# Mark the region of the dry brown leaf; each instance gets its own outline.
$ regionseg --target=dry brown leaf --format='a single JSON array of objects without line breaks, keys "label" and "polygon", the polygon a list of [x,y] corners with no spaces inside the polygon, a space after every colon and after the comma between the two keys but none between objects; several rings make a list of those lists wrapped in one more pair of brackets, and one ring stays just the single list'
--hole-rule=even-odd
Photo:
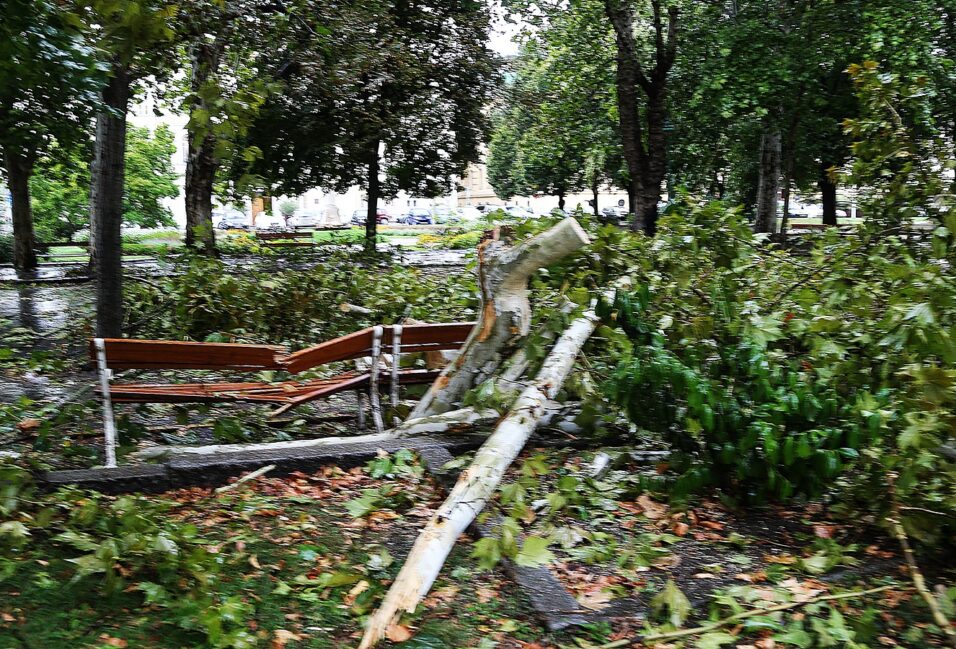
[{"label": "dry brown leaf", "polygon": [[261,565],[260,565],[256,555],[254,554],[249,557],[248,561],[249,563],[252,567],[257,569],[261,569]]},{"label": "dry brown leaf", "polygon": [[678,522],[673,525],[672,530],[675,535],[682,537],[686,535],[690,529],[689,525],[683,522]]},{"label": "dry brown leaf", "polygon": [[634,501],[642,508],[644,514],[648,519],[655,520],[659,519],[665,516],[667,512],[667,507],[664,505],[653,500],[645,494],[643,494]]},{"label": "dry brown leaf", "polygon": [[776,644],[775,640],[771,637],[768,637],[757,640],[755,644],[756,649],[776,649]]},{"label": "dry brown leaf", "polygon": [[413,633],[408,626],[399,624],[393,624],[388,627],[385,634],[387,639],[392,642],[399,643],[407,641],[413,637]]},{"label": "dry brown leaf", "polygon": [[698,579],[715,579],[719,578],[715,574],[706,572],[698,573],[693,575],[693,578]]},{"label": "dry brown leaf", "polygon": [[590,610],[600,610],[608,606],[612,598],[611,594],[602,589],[580,594],[576,597],[576,601],[583,607]]},{"label": "dry brown leaf", "polygon": [[128,642],[121,638],[109,636],[106,634],[102,634],[98,639],[101,643],[109,646],[114,647],[124,648],[128,646]]},{"label": "dry brown leaf", "polygon": [[823,538],[827,539],[832,538],[833,528],[823,525],[814,525],[813,528],[814,535],[819,538]]},{"label": "dry brown leaf", "polygon": [[17,423],[16,427],[20,432],[25,433],[34,431],[40,427],[41,423],[39,419],[32,418],[28,418],[21,421]]},{"label": "dry brown leaf", "polygon": [[773,563],[785,565],[790,565],[796,563],[797,559],[793,556],[788,554],[784,554],[782,555],[765,555],[764,558],[768,563]]},{"label": "dry brown leaf", "polygon": [[274,631],[273,638],[271,642],[272,649],[282,649],[291,640],[300,640],[302,636],[285,629],[279,629]]}]

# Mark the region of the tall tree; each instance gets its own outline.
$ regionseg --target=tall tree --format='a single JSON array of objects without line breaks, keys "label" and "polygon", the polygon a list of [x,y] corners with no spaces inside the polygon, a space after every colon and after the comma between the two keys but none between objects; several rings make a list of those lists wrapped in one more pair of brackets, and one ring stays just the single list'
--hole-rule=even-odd
[{"label": "tall tree", "polygon": [[[235,143],[244,136],[254,116],[276,84],[267,77],[259,60],[267,51],[272,52],[277,39],[292,34],[288,24],[293,9],[275,10],[275,3],[268,0],[187,0],[180,5],[179,26],[189,70],[188,84],[183,103],[189,118],[187,125],[188,152],[185,176],[186,245],[209,255],[215,255],[215,239],[212,218],[212,201],[217,173],[223,160],[236,154]],[[257,38],[249,39],[250,32]]]},{"label": "tall tree", "polygon": [[486,126],[484,107],[493,85],[495,60],[487,45],[490,15],[484,4],[437,0],[414,4],[391,0],[358,1],[334,6],[316,2],[303,16],[303,32],[312,36],[308,43],[292,43],[284,57],[278,57],[276,76],[284,81],[287,90],[269,101],[245,143],[263,152],[248,168],[240,164],[238,176],[254,176],[261,187],[283,193],[297,193],[315,187],[340,190],[360,182],[367,192],[366,247],[375,246],[377,201],[404,191],[417,196],[444,195],[469,162],[477,161]]},{"label": "tall tree", "polygon": [[[30,188],[37,235],[40,241],[68,240],[77,232],[89,226],[91,177],[90,171],[93,143],[87,139],[72,147],[63,147],[56,144],[36,161],[36,172],[31,179]],[[133,127],[127,129],[123,201],[123,221],[145,227],[175,226],[175,222],[169,209],[163,204],[163,200],[178,197],[177,175],[172,166],[172,157],[176,150],[172,133],[168,127],[161,126],[151,133],[147,128]]]},{"label": "tall tree", "polygon": [[123,204],[127,115],[133,84],[150,76],[160,76],[168,70],[170,47],[174,34],[168,23],[175,16],[176,6],[165,0],[87,0],[88,24],[95,26],[89,36],[106,58],[109,78],[102,94],[103,109],[97,114],[91,189],[91,263],[95,272],[97,305],[96,335],[102,337],[120,337],[122,333],[122,295],[121,232]]},{"label": "tall tree", "polygon": [[47,0],[9,0],[4,6],[0,29],[0,119],[0,155],[12,197],[12,211],[15,241],[14,264],[18,269],[31,269],[37,266],[30,196],[30,179],[37,159],[56,141],[66,145],[86,136],[88,120],[97,103],[97,97],[103,78],[92,49],[82,41],[79,17],[61,8],[61,4]]},{"label": "tall tree", "polygon": [[667,144],[665,134],[665,124],[668,117],[667,96],[669,75],[677,55],[679,27],[678,8],[675,4],[668,5],[666,21],[661,0],[650,0],[653,46],[651,50],[649,68],[636,39],[635,9],[631,0],[605,0],[605,11],[615,33],[617,50],[616,71],[616,87],[618,114],[624,158],[630,175],[628,190],[630,209],[634,216],[631,228],[651,234],[655,233],[662,184],[667,170]]}]

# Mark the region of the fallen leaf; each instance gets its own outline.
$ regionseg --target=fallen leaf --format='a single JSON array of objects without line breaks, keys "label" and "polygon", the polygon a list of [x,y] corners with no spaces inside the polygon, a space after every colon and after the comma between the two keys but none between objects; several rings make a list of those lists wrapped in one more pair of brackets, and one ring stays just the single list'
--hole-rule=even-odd
[{"label": "fallen leaf", "polygon": [[645,516],[649,519],[654,520],[659,519],[665,516],[667,511],[667,507],[660,503],[653,501],[650,497],[645,494],[641,494],[635,501],[642,509]]},{"label": "fallen leaf", "polygon": [[582,593],[576,597],[576,601],[583,607],[590,610],[600,610],[608,606],[612,598],[611,594],[604,590],[600,589],[592,592]]},{"label": "fallen leaf", "polygon": [[698,579],[718,579],[717,575],[711,573],[704,572],[700,573],[693,574],[693,578]]},{"label": "fallen leaf", "polygon": [[291,640],[295,640],[297,641],[301,639],[300,635],[284,629],[279,629],[274,631],[273,638],[271,644],[273,649],[280,649],[286,646],[287,643]]},{"label": "fallen leaf", "polygon": [[675,535],[682,537],[686,535],[690,529],[689,525],[683,522],[678,522],[673,525],[672,530]]},{"label": "fallen leaf", "polygon": [[775,649],[776,645],[775,640],[771,637],[767,637],[756,641],[755,644],[756,649]]},{"label": "fallen leaf", "polygon": [[814,525],[813,528],[814,535],[819,538],[827,539],[832,538],[832,528],[827,526],[821,525]]},{"label": "fallen leaf", "polygon": [[369,582],[365,580],[361,580],[350,590],[343,600],[345,605],[350,606],[354,603],[356,598],[363,592],[369,588]]},{"label": "fallen leaf", "polygon": [[257,569],[261,569],[261,566],[258,561],[257,556],[254,554],[249,557],[248,561],[251,566]]},{"label": "fallen leaf", "polygon": [[41,423],[39,419],[32,418],[28,418],[21,421],[17,423],[16,427],[19,431],[24,433],[31,432],[39,428]]},{"label": "fallen leaf", "polygon": [[124,648],[128,646],[128,642],[122,638],[114,637],[109,636],[103,633],[98,639],[101,643],[109,646],[114,647]]},{"label": "fallen leaf", "polygon": [[385,636],[389,641],[397,643],[405,642],[413,637],[413,634],[408,626],[399,624],[393,624],[387,628]]}]

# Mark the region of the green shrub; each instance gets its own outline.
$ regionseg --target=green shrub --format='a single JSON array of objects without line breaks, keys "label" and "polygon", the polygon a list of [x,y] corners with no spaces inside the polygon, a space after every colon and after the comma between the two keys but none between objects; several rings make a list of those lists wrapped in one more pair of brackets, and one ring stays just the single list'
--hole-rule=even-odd
[{"label": "green shrub", "polygon": [[12,234],[0,234],[0,263],[7,264],[13,263],[14,255],[14,240]]},{"label": "green shrub", "polygon": [[170,250],[170,246],[163,244],[128,243],[124,241],[122,245],[122,251],[124,255],[139,256],[162,256],[168,254]]},{"label": "green shrub", "polygon": [[[862,229],[856,238],[840,238],[835,232],[816,238],[808,257],[796,257],[778,249],[761,247],[737,212],[715,203],[701,207],[686,205],[661,219],[657,240],[633,237],[633,289],[619,292],[613,303],[602,307],[606,321],[619,323],[627,338],[605,389],[640,429],[662,435],[676,451],[671,465],[681,473],[678,494],[713,486],[741,500],[783,499],[796,495],[817,496],[839,485],[856,490],[872,505],[884,504],[889,474],[898,472],[897,495],[912,505],[956,513],[956,484],[953,463],[937,452],[956,424],[956,392],[946,387],[955,383],[956,279],[946,249],[914,248],[907,240],[875,236]],[[907,520],[910,531],[924,541],[942,533],[941,521],[915,511]]]}]

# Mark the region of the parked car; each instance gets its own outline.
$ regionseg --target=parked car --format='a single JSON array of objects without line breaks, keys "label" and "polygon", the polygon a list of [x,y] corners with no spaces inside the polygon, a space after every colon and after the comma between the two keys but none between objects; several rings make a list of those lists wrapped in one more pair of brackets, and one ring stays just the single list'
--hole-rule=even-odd
[{"label": "parked car", "polygon": [[601,209],[598,218],[599,222],[620,225],[626,222],[626,212],[622,208],[614,206],[608,206]]},{"label": "parked car", "polygon": [[288,221],[288,225],[295,228],[318,227],[321,223],[322,220],[320,215],[316,212],[308,210],[296,210]]},{"label": "parked car", "polygon": [[472,221],[480,219],[483,215],[481,210],[473,206],[463,206],[455,209],[454,212],[458,219],[462,221]]},{"label": "parked car", "polygon": [[217,210],[213,212],[213,220],[217,228],[222,230],[235,229],[249,229],[249,220],[244,213],[238,210]]},{"label": "parked car", "polygon": [[530,218],[535,218],[535,215],[533,211],[527,208],[519,206],[506,206],[504,209],[507,214],[515,218],[525,219]]},{"label": "parked car", "polygon": [[434,220],[430,212],[427,208],[419,207],[414,207],[409,209],[407,213],[402,216],[399,221],[407,225],[424,224],[433,224]]},{"label": "parked car", "polygon": [[456,212],[447,206],[443,205],[433,206],[430,211],[431,214],[435,223],[443,224],[446,223],[456,223],[460,220]]},{"label": "parked car", "polygon": [[[367,210],[364,209],[354,210],[351,217],[351,223],[357,225],[364,225],[367,217]],[[388,224],[390,220],[390,216],[384,208],[377,208],[376,219],[378,224]]]},{"label": "parked car", "polygon": [[257,215],[255,225],[256,230],[263,230],[280,231],[285,229],[285,223],[283,218],[279,215],[271,214],[263,212]]}]

